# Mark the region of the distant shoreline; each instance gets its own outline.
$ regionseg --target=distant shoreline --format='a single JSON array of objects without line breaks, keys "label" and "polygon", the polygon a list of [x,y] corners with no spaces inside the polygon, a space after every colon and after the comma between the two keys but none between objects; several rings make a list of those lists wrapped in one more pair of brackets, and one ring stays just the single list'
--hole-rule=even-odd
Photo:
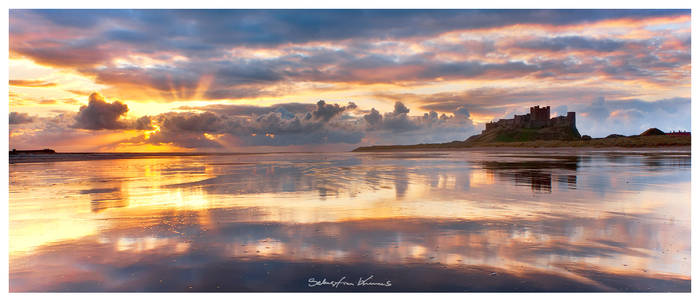
[{"label": "distant shoreline", "polygon": [[586,140],[571,140],[567,141],[555,140],[545,140],[514,142],[499,142],[477,143],[470,143],[462,141],[456,141],[448,143],[423,144],[407,145],[392,145],[360,147],[353,150],[353,152],[407,151],[453,150],[500,149],[545,149],[549,148],[564,149],[589,149],[593,150],[606,149],[621,149],[625,150],[636,149],[644,149],[657,150],[662,148],[685,149],[690,150],[691,144],[691,136],[684,136],[656,135],[658,136],[638,136],[605,138],[601,138]]}]

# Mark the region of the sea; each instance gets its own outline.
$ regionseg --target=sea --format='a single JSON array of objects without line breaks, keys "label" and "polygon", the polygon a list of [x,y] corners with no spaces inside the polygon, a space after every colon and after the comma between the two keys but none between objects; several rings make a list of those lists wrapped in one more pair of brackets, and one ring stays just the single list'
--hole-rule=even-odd
[{"label": "sea", "polygon": [[550,149],[475,149],[448,151],[237,154],[178,153],[87,153],[11,156],[9,162],[9,290],[13,292],[515,292],[689,292],[691,259],[691,156],[689,148],[664,150]]}]

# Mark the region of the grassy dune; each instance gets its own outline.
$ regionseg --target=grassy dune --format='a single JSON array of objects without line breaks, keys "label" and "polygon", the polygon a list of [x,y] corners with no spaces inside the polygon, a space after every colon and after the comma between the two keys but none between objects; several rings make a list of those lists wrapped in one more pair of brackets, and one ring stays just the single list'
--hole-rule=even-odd
[{"label": "grassy dune", "polygon": [[607,138],[600,138],[588,140],[543,140],[512,142],[495,142],[469,143],[461,141],[456,141],[448,143],[408,145],[375,146],[363,147],[352,150],[356,152],[369,151],[383,151],[406,150],[429,149],[454,149],[478,147],[503,147],[526,148],[555,148],[559,147],[602,148],[647,148],[677,146],[691,146],[691,136],[680,136],[658,135],[656,136],[638,136]]}]

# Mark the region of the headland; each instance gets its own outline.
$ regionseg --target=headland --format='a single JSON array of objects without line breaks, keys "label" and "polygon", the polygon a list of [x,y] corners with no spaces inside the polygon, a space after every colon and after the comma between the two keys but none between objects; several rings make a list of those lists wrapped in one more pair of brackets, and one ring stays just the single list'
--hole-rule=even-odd
[{"label": "headland", "polygon": [[481,134],[474,135],[463,141],[456,141],[444,143],[405,145],[392,145],[359,147],[353,152],[374,151],[426,150],[443,149],[484,148],[607,148],[631,148],[690,147],[691,143],[691,137],[690,132],[679,131],[666,133],[656,128],[651,128],[638,135],[627,136],[618,134],[612,134],[602,138],[593,138],[587,135],[581,135],[576,127],[576,112],[569,112],[561,116],[550,117],[550,106],[543,107],[535,106],[530,108],[530,113],[522,115],[516,115],[511,119],[503,119],[485,124],[485,128]]}]

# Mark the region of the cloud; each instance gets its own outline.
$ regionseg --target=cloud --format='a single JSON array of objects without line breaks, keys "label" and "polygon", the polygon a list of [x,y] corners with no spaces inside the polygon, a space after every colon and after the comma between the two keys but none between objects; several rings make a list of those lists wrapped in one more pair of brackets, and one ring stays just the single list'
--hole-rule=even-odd
[{"label": "cloud", "polygon": [[[550,105],[558,111],[580,111],[580,121],[631,132],[655,115],[665,116],[663,110],[653,114],[643,110],[643,104],[629,104],[630,108],[615,108],[615,103],[636,98],[647,100],[690,96],[690,10],[165,10],[10,10],[10,56],[76,73],[105,87],[102,92],[130,102],[152,101],[171,102],[226,100],[226,105],[183,106],[171,113],[127,119],[128,107],[120,101],[94,100],[71,116],[73,128],[93,130],[160,130],[149,136],[135,139],[135,143],[171,144],[190,147],[231,148],[238,146],[296,146],[328,143],[351,144],[433,142],[464,138],[481,126],[471,121],[512,116],[535,104]],[[235,105],[234,99],[249,102],[258,99],[311,101],[305,96],[317,94],[328,100],[350,95],[361,106],[368,102],[386,101],[397,102],[391,112],[331,102],[278,104],[270,106]],[[26,98],[21,87],[51,87],[57,83],[35,80],[11,80],[10,103],[15,106],[71,102],[75,100]],[[684,125],[685,116],[668,123],[667,127]],[[405,91],[440,91],[422,94]],[[606,100],[590,103],[600,95]],[[85,96],[85,91],[66,90]],[[598,129],[585,129],[594,135]]]},{"label": "cloud", "polygon": [[9,124],[20,124],[29,123],[33,122],[34,118],[30,116],[26,113],[12,112],[10,112],[9,117]]},{"label": "cloud", "polygon": [[[267,107],[243,105],[229,105],[194,107],[196,111],[184,112],[169,112],[132,120],[121,119],[126,110],[125,105],[118,102],[108,103],[97,94],[92,94],[89,106],[83,106],[79,112],[58,115],[52,118],[34,118],[32,123],[12,124],[10,141],[15,146],[22,146],[38,140],[45,144],[65,145],[64,138],[76,139],[89,136],[89,132],[70,130],[79,121],[86,124],[85,116],[91,117],[88,129],[122,129],[157,130],[112,144],[125,143],[135,145],[146,144],[169,145],[197,150],[238,150],[238,148],[271,146],[284,147],[296,146],[345,145],[347,150],[357,145],[434,143],[463,140],[481,130],[471,119],[473,109],[480,111],[478,107],[456,106],[451,113],[439,113],[433,110],[422,115],[409,116],[411,109],[402,102],[395,102],[393,111],[382,113],[374,108],[364,110],[353,103],[343,105],[321,101],[314,104],[292,104],[286,107],[280,104]],[[640,133],[648,128],[656,127],[665,131],[690,129],[690,117],[678,114],[690,111],[690,98],[665,99],[653,102],[638,100],[610,100],[600,97],[591,102],[574,102],[553,107],[555,112],[559,114],[569,111],[577,112],[577,125],[581,133],[599,137],[614,133],[629,135]],[[527,111],[527,106],[517,103],[510,105],[503,105],[499,115],[509,116],[516,112]],[[15,122],[29,116],[13,112],[10,120]],[[21,129],[35,129],[26,132]]]},{"label": "cloud", "polygon": [[691,102],[689,98],[682,98],[664,99],[651,102],[640,100],[607,100],[603,97],[599,97],[589,104],[571,104],[568,109],[577,112],[577,126],[581,134],[586,134],[596,137],[603,137],[613,133],[628,135],[636,135],[650,128],[658,128],[665,132],[691,129],[691,116],[682,112],[690,112]]},{"label": "cloud", "polygon": [[[202,44],[232,45],[241,44],[274,45],[322,40],[343,40],[353,38],[398,38],[435,35],[460,29],[476,29],[521,24],[561,25],[576,24],[612,19],[629,18],[646,18],[668,16],[689,15],[691,10],[312,10],[291,10],[10,10],[11,18],[24,18],[52,26],[80,29],[97,27],[98,24],[108,23],[123,25],[119,31],[110,30],[108,37],[137,42],[183,38],[195,39]],[[132,37],[128,32],[136,32],[139,27],[151,27],[150,39]],[[220,28],[228,28],[229,32],[222,32]]]},{"label": "cloud", "polygon": [[160,130],[146,138],[140,138],[132,139],[132,142],[148,143],[155,144],[172,144],[186,148],[220,148],[223,146],[215,141],[208,138],[204,133],[218,133],[221,129],[221,119],[215,114],[208,112],[199,114],[193,113],[169,113],[160,115],[155,118],[160,124]]},{"label": "cloud", "polygon": [[[10,10],[10,55],[27,57],[38,63],[72,68],[117,92],[121,98],[136,100],[159,98],[163,101],[189,100],[193,98],[215,100],[252,98],[293,93],[295,83],[308,82],[362,84],[405,84],[471,79],[508,79],[529,78],[565,81],[604,75],[607,79],[683,83],[678,78],[690,63],[689,33],[661,34],[654,38],[634,40],[617,37],[599,37],[572,32],[554,33],[560,36],[536,34],[505,38],[492,33],[475,33],[472,38],[443,39],[440,35],[454,35],[460,31],[491,29],[512,25],[555,31],[552,26],[589,24],[609,20],[622,24],[662,17],[681,21],[691,13],[687,10],[304,10]],[[560,54],[547,54],[571,50],[585,51],[586,57],[562,58]],[[664,72],[670,68],[681,69],[675,76]],[[210,85],[200,86],[207,77],[212,79]]]},{"label": "cloud", "polygon": [[128,123],[124,122],[121,118],[129,110],[127,105],[115,100],[113,103],[108,103],[101,94],[94,92],[89,97],[89,102],[87,106],[81,106],[79,111],[75,118],[75,123],[71,126],[75,128],[94,130],[99,130],[106,129],[111,130],[128,128]]},{"label": "cloud", "polygon": [[372,108],[369,114],[364,115],[363,118],[368,124],[369,128],[373,130],[379,125],[380,125],[383,119],[383,116],[374,108]]},{"label": "cloud", "polygon": [[140,130],[151,130],[155,129],[152,123],[151,117],[147,116],[143,116],[135,120],[133,127],[133,129]]},{"label": "cloud", "polygon": [[305,103],[281,103],[268,106],[240,105],[235,105],[217,104],[202,106],[183,106],[176,108],[179,110],[184,110],[191,111],[195,110],[200,111],[207,111],[216,112],[220,114],[234,116],[245,117],[249,117],[252,115],[259,115],[283,109],[288,112],[296,114],[299,113],[305,113],[314,110],[317,106],[317,105]]},{"label": "cloud", "polygon": [[578,36],[562,36],[545,39],[537,39],[517,42],[515,46],[521,48],[535,50],[542,50],[559,51],[579,49],[582,50],[592,50],[602,52],[610,52],[622,49],[625,45],[624,41],[613,39],[597,39]]},{"label": "cloud", "polygon": [[457,116],[462,116],[466,118],[470,118],[470,112],[465,107],[461,106],[457,108],[454,113],[456,117]]},{"label": "cloud", "polygon": [[53,87],[57,85],[56,83],[49,82],[38,80],[9,80],[9,84],[10,86],[31,87]]},{"label": "cloud", "polygon": [[129,110],[127,105],[119,101],[115,101],[111,103],[107,102],[103,96],[96,92],[94,92],[88,96],[88,105],[81,106],[78,112],[75,116],[75,122],[70,126],[74,128],[92,130],[119,130],[124,129],[147,130],[154,130],[150,116],[143,116],[135,120],[129,120],[122,118]]},{"label": "cloud", "polygon": [[[578,88],[536,89],[509,89],[483,88],[467,90],[459,93],[440,93],[427,95],[407,94],[394,95],[384,94],[378,96],[388,99],[406,99],[421,105],[423,109],[454,113],[455,117],[463,116],[470,117],[472,112],[493,117],[494,121],[500,118],[511,118],[513,114],[525,114],[531,105],[553,106],[552,114],[563,115],[570,111],[577,112],[577,126],[580,133],[600,137],[613,133],[628,135],[634,135],[654,126],[665,131],[690,129],[690,115],[682,112],[690,112],[690,98],[674,98],[651,101],[635,99],[623,99],[624,93],[613,90],[599,90],[582,87]],[[391,129],[400,130],[414,128],[420,129],[425,126],[418,127],[413,120],[392,116],[394,120],[390,123],[386,123],[386,113],[383,117],[376,112],[365,115],[365,119],[372,121],[375,128],[387,130]],[[435,115],[426,114],[426,118],[434,119]],[[606,97],[599,96],[607,93]]]},{"label": "cloud", "polygon": [[148,121],[158,125],[158,131],[124,141],[131,144],[170,144],[180,147],[204,150],[225,150],[231,148],[262,146],[294,146],[317,145],[357,145],[366,141],[387,143],[402,142],[411,138],[423,142],[427,140],[435,142],[445,139],[466,139],[475,129],[468,112],[459,109],[454,115],[438,114],[434,112],[425,116],[409,116],[410,109],[400,102],[396,103],[393,111],[382,114],[373,108],[366,114],[357,114],[363,112],[355,103],[351,102],[344,106],[319,101],[313,106],[294,104],[290,106],[276,105],[268,107],[227,105],[195,107],[199,112],[169,112],[150,117]]},{"label": "cloud", "polygon": [[101,143],[100,137],[98,133],[91,131],[83,131],[70,127],[75,121],[75,113],[67,112],[48,117],[34,117],[32,123],[14,124],[10,124],[10,138],[9,143],[11,148],[22,149],[37,149],[50,148],[60,151],[100,151]]},{"label": "cloud", "polygon": [[396,102],[394,108],[394,112],[393,110],[392,115],[397,116],[403,114],[407,114],[411,111],[401,102]]},{"label": "cloud", "polygon": [[346,106],[342,106],[342,107],[337,104],[326,104],[324,100],[317,101],[317,108],[311,113],[311,117],[317,120],[321,120],[327,122],[341,113],[346,110],[349,110],[357,108],[355,104],[351,102]]},{"label": "cloud", "polygon": [[277,110],[247,118],[215,114],[211,112],[197,113],[168,113],[160,115],[155,118],[160,124],[161,130],[140,142],[155,144],[166,144],[171,143],[177,146],[188,148],[222,148],[226,145],[243,146],[282,146],[316,144],[357,143],[361,140],[364,134],[357,129],[341,123],[332,123],[324,118],[314,119],[311,112],[304,114],[293,114],[280,107]]},{"label": "cloud", "polygon": [[618,98],[626,96],[625,92],[609,88],[589,87],[559,87],[553,88],[539,87],[535,88],[525,87],[503,88],[486,86],[484,87],[452,92],[443,92],[431,94],[421,94],[405,93],[401,94],[381,93],[373,95],[381,99],[391,100],[402,99],[419,105],[421,109],[445,112],[457,112],[461,109],[470,113],[476,113],[484,115],[493,115],[497,117],[505,117],[501,114],[510,114],[509,109],[514,108],[527,108],[535,104],[558,106],[556,105],[586,102],[602,94],[607,95],[612,98]]}]

